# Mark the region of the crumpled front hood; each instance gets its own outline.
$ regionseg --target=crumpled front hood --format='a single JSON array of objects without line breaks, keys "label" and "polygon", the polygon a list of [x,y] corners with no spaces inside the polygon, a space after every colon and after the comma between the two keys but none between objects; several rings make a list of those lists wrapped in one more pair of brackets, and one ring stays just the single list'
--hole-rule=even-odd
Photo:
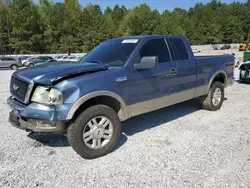
[{"label": "crumpled front hood", "polygon": [[32,81],[39,84],[46,85],[53,85],[67,78],[85,74],[99,71],[106,70],[108,69],[109,65],[90,63],[85,63],[65,62],[59,62],[55,63],[47,64],[39,66],[35,66],[31,68],[23,69],[15,72],[14,74],[17,76],[22,78],[26,80]]}]

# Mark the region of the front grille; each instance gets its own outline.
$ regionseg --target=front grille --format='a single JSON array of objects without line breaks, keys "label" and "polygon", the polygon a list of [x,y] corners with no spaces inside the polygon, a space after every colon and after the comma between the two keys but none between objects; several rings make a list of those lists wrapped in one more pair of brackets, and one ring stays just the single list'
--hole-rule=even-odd
[{"label": "front grille", "polygon": [[12,76],[10,86],[10,91],[13,97],[17,99],[23,103],[25,103],[25,97],[29,87],[29,83],[26,82],[22,80],[21,79],[14,76]]}]

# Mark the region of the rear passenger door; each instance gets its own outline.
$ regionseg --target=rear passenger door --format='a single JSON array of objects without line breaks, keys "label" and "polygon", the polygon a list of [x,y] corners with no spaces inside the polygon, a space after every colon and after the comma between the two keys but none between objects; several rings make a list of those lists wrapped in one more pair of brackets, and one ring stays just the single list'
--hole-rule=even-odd
[{"label": "rear passenger door", "polygon": [[196,83],[196,74],[197,76],[196,69],[196,64],[195,60],[191,55],[187,49],[188,44],[184,43],[187,42],[181,38],[177,37],[171,37],[167,39],[171,53],[172,61],[177,63],[177,77],[175,80],[176,84],[178,84],[178,90],[180,102],[186,100],[193,98],[195,93]]}]

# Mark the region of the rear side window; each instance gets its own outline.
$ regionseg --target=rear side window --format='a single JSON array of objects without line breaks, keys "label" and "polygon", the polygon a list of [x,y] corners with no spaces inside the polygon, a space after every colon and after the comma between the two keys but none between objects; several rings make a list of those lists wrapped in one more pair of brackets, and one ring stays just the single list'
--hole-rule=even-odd
[{"label": "rear side window", "polygon": [[186,47],[182,39],[178,38],[169,38],[168,40],[170,44],[170,50],[172,57],[173,61],[178,61],[187,60],[189,59],[189,55]]},{"label": "rear side window", "polygon": [[41,56],[43,57],[40,57],[37,59],[42,60],[47,60],[49,58],[45,57]]},{"label": "rear side window", "polygon": [[139,53],[140,54],[140,58],[147,56],[158,56],[159,60],[159,64],[160,63],[170,62],[171,61],[169,52],[168,48],[164,39],[154,39],[147,41],[141,49]]}]

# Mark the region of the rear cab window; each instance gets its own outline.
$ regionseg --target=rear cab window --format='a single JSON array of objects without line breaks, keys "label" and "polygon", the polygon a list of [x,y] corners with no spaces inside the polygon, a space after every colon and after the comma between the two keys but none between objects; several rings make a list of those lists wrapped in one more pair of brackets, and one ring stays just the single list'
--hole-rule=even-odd
[{"label": "rear cab window", "polygon": [[185,44],[181,38],[167,38],[167,39],[170,49],[171,56],[173,61],[182,61],[189,60],[190,58],[188,51]]}]

